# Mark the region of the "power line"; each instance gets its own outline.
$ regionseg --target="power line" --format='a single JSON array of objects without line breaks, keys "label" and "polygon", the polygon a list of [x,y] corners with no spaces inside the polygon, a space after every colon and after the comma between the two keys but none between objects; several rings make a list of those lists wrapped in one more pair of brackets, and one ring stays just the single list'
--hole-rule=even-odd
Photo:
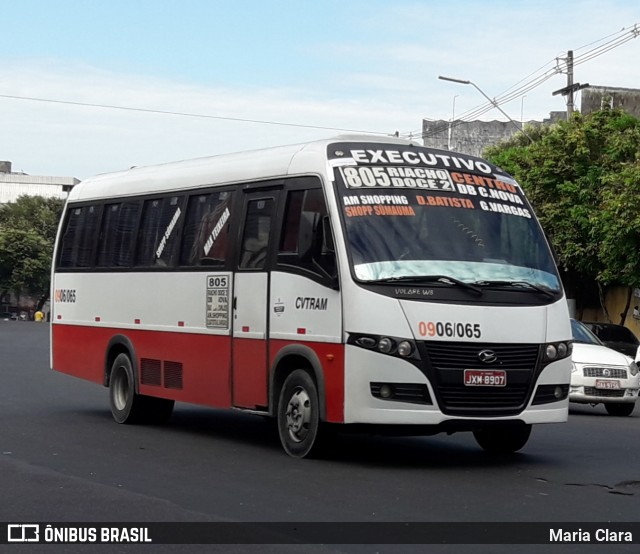
[{"label": "power line", "polygon": [[391,135],[391,133],[376,131],[367,131],[354,129],[293,123],[223,116],[183,112],[124,106],[63,100],[22,96],[16,95],[0,94],[0,98],[39,102],[66,105],[106,109],[111,109],[138,112],[157,114],[221,120],[227,121],[291,127],[344,132],[383,135]]},{"label": "power line", "polygon": [[[498,105],[506,103],[523,96],[530,91],[539,86],[555,75],[567,71],[567,60],[563,58],[555,58],[517,83],[494,98],[493,103],[482,104],[462,113],[457,120],[452,122],[451,126],[455,127],[463,123],[480,117]],[[574,66],[587,62],[640,36],[640,24],[636,23],[631,29],[624,28],[617,32],[575,49],[580,50],[599,43],[612,37],[616,37],[576,57],[573,61]],[[423,139],[443,132],[449,128],[450,124],[448,122],[427,132],[421,132],[420,135]],[[548,65],[555,62],[555,66],[517,88],[513,89],[532,75],[534,75]],[[402,132],[400,136],[413,135],[421,131]]]}]

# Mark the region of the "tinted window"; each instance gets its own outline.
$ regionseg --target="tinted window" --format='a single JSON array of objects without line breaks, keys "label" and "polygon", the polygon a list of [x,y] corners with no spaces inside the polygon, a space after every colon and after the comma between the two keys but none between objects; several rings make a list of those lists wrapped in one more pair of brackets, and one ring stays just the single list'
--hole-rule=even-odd
[{"label": "tinted window", "polygon": [[239,267],[243,269],[262,269],[266,266],[267,256],[274,202],[273,198],[264,198],[256,200],[252,200],[248,202]]},{"label": "tinted window", "polygon": [[229,234],[231,210],[232,192],[217,192],[215,193],[198,195],[190,198],[187,210],[182,241],[180,264],[193,266],[206,265],[223,265],[226,259],[229,242]]},{"label": "tinted window", "polygon": [[59,267],[66,268],[81,268],[93,266],[93,249],[96,237],[96,234],[99,223],[99,215],[100,211],[98,206],[84,206],[73,208],[69,210],[61,244],[59,259]]},{"label": "tinted window", "polygon": [[136,253],[136,265],[148,267],[167,267],[173,265],[182,213],[180,202],[181,198],[177,196],[150,200],[144,203],[143,213],[139,232]]},{"label": "tinted window", "polygon": [[126,202],[125,203],[109,204],[104,207],[104,214],[98,249],[98,256],[97,263],[98,267],[113,268],[131,266],[132,258],[132,250],[140,207],[140,203]]},{"label": "tinted window", "polygon": [[[290,191],[287,197],[284,222],[281,237],[278,259],[278,263],[299,266],[309,270],[317,272],[319,266],[329,275],[335,275],[335,254],[326,247],[331,241],[331,236],[323,236],[330,233],[327,217],[328,213],[322,191],[319,187],[314,189]],[[298,252],[301,233],[309,232],[313,233],[317,242],[314,247],[311,257],[303,257],[303,253]]]}]

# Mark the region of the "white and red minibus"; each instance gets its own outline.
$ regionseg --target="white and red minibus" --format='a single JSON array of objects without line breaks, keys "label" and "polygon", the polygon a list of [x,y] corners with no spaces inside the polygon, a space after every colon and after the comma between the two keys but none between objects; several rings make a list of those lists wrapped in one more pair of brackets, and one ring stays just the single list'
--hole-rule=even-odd
[{"label": "white and red minibus", "polygon": [[366,136],[346,136],[310,143],[131,169],[86,179],[71,190],[57,237],[52,274],[51,365],[55,370],[108,386],[112,415],[118,423],[164,421],[171,415],[175,401],[239,410],[276,418],[283,449],[293,457],[307,456],[328,428],[408,434],[471,431],[485,451],[514,452],[526,444],[533,424],[566,421],[568,414],[571,336],[566,299],[548,242],[520,186],[499,168],[477,157],[426,148],[401,139]]}]

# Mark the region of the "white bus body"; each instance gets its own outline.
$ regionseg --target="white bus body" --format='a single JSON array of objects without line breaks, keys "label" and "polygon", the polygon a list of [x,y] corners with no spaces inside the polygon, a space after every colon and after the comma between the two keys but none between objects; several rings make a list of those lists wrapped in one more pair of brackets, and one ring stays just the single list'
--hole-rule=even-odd
[{"label": "white bus body", "polygon": [[52,368],[108,386],[112,412],[117,422],[167,419],[176,400],[276,416],[283,446],[291,456],[307,456],[329,424],[341,424],[343,429],[412,433],[471,431],[487,451],[512,452],[526,444],[532,424],[567,420],[571,335],[566,300],[548,244],[519,185],[501,170],[478,158],[424,148],[403,140],[357,136],[140,168],[86,179],[70,192],[58,235],[52,277]]}]

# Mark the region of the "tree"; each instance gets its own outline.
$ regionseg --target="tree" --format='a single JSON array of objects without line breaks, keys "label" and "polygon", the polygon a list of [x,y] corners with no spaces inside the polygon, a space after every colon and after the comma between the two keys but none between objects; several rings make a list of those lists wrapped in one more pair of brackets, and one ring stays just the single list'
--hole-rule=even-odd
[{"label": "tree", "polygon": [[484,153],[489,159],[516,177],[525,190],[558,255],[559,263],[569,281],[582,284],[586,278],[598,286],[602,306],[606,287],[616,285],[630,286],[627,307],[621,316],[622,323],[628,311],[633,287],[640,285],[640,120],[619,110],[606,109],[586,116],[576,113],[570,121],[534,130],[532,143],[520,136],[490,148]]},{"label": "tree", "polygon": [[47,198],[40,196],[28,196],[24,195],[17,198],[16,202],[0,205],[0,228],[11,228],[35,231],[53,246],[55,239],[60,218],[64,205],[64,200],[57,198]]},{"label": "tree", "polygon": [[19,295],[23,292],[35,293],[42,296],[48,288],[51,259],[51,251],[50,244],[36,232],[19,229],[5,229],[0,231],[0,281],[3,289],[12,291]]},{"label": "tree", "polygon": [[37,309],[41,309],[49,296],[50,271],[53,249],[58,225],[65,200],[35,196],[21,196],[13,203],[0,206],[0,294],[10,291],[18,295],[28,293],[38,297]]}]

